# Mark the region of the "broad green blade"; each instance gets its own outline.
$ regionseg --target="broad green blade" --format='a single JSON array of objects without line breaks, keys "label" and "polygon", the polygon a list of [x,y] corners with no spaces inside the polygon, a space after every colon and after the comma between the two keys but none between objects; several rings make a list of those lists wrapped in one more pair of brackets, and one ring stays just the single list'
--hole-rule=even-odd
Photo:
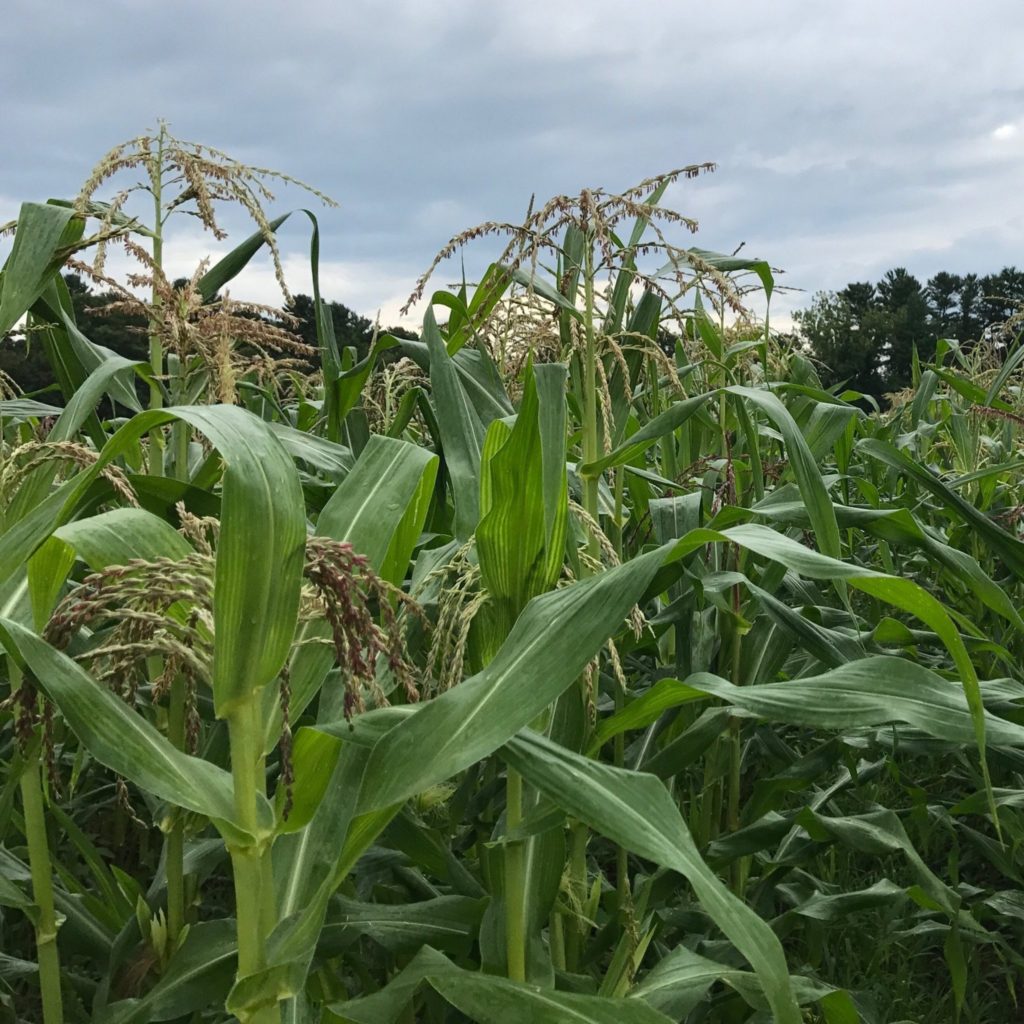
[{"label": "broad green blade", "polygon": [[396,904],[369,903],[340,896],[332,900],[329,915],[318,943],[319,954],[329,956],[349,948],[356,937],[365,936],[393,954],[414,954],[425,945],[453,954],[467,954],[475,938],[487,899],[448,895],[412,903]]},{"label": "broad green blade", "polygon": [[38,631],[42,632],[59,599],[75,560],[75,553],[72,547],[55,537],[50,537],[30,558],[27,565],[27,583],[32,612],[32,622]]},{"label": "broad green blade", "polygon": [[[767,720],[822,729],[846,730],[901,722],[941,740],[970,746],[975,742],[974,723],[961,685],[906,659],[884,656],[874,656],[842,665],[822,675],[776,683],[737,686],[709,673],[696,673],[677,685],[685,699],[692,699],[693,690],[706,692]],[[1024,747],[1024,727],[985,712],[985,731],[990,742],[1007,747]],[[665,687],[671,681],[662,679],[657,686]]]},{"label": "broad green blade", "polygon": [[[349,473],[324,507],[316,522],[316,534],[351,544],[354,550],[366,556],[372,568],[386,581],[399,586],[407,575],[411,554],[420,537],[433,495],[439,459],[429,451],[401,440],[373,434]],[[305,643],[293,653],[289,667],[291,690],[291,711],[294,717],[302,713],[319,689],[334,660],[333,648],[323,643]],[[280,734],[281,714],[276,694],[268,690],[265,702],[265,752],[273,748]],[[330,635],[324,622],[313,622],[303,627],[300,639],[306,641]]]},{"label": "broad green blade", "polygon": [[944,503],[1003,559],[1016,576],[1024,579],[1024,543],[1000,527],[990,518],[961,496],[927,468],[914,461],[890,444],[874,438],[866,438],[858,442],[857,448],[877,460],[892,467],[915,481]]},{"label": "broad green blade", "polygon": [[461,540],[467,540],[476,528],[479,517],[479,483],[481,454],[484,436],[484,427],[465,390],[435,322],[432,311],[428,309],[424,319],[423,336],[429,351],[432,402],[441,434],[445,467],[451,482],[455,508],[455,534]]},{"label": "broad green blade", "polygon": [[461,969],[430,947],[426,947],[383,990],[365,998],[331,1004],[330,1008],[341,1020],[355,1024],[396,1024],[418,989],[426,983],[471,1020],[484,1024],[668,1024],[669,1019],[640,1000],[581,995],[516,983],[500,977]]},{"label": "broad green blade", "polygon": [[675,430],[698,412],[718,392],[710,392],[674,403],[669,409],[649,421],[633,434],[623,443],[601,458],[579,466],[579,473],[593,477],[608,468],[627,464],[650,447],[660,438]]},{"label": "broad green blade", "polygon": [[571,752],[534,733],[525,732],[507,744],[502,755],[523,777],[568,813],[629,850],[687,878],[705,911],[754,968],[778,1024],[800,1024],[802,1018],[791,986],[783,950],[771,927],[729,890],[701,858],[688,829],[665,785],[653,776],[602,764]]},{"label": "broad green blade", "polygon": [[317,535],[349,542],[356,551],[366,556],[376,572],[396,585],[404,579],[412,551],[423,525],[433,490],[439,459],[427,450],[399,439],[373,435],[344,480],[321,511],[316,524]]},{"label": "broad green blade", "polygon": [[902,822],[894,811],[886,809],[863,814],[841,817],[825,816],[806,807],[797,817],[797,822],[818,842],[837,841],[860,853],[876,857],[885,857],[895,852],[902,854],[920,884],[910,891],[912,896],[928,909],[940,911],[964,925],[972,932],[984,934],[984,928],[969,915],[961,910],[962,899],[956,890],[942,881],[927,865],[911,841]]},{"label": "broad green blade", "polygon": [[118,1001],[107,1006],[96,1019],[96,1024],[145,1024],[149,1022],[176,1020],[224,1003],[235,970],[236,952],[235,922],[231,918],[199,922],[192,925],[181,948],[176,951],[157,982],[141,997]]},{"label": "broad green blade", "polygon": [[[759,1008],[766,1006],[758,977],[748,971],[713,961],[697,954],[680,945],[659,961],[630,994],[631,998],[641,999],[676,1020],[683,1019],[699,1004],[713,984],[721,980],[737,991],[749,1005]],[[817,1001],[836,991],[833,987],[796,976],[792,980],[794,992],[801,1006]]]},{"label": "broad green blade", "polygon": [[191,545],[165,521],[145,510],[133,508],[119,508],[79,521],[69,523],[57,529],[32,556],[28,563],[28,580],[37,626],[40,630],[45,626],[76,559],[84,561],[93,572],[113,565],[121,565],[136,559],[151,561],[163,558],[180,559],[194,552]]},{"label": "broad green blade", "polygon": [[[77,433],[107,391],[114,376],[125,369],[135,365],[132,361],[118,357],[113,357],[97,367],[70,400],[47,436],[47,442],[65,442],[74,440]],[[5,514],[8,523],[17,522],[46,496],[56,476],[60,463],[54,459],[35,469],[29,477],[21,483]]]},{"label": "broad green blade", "polygon": [[661,679],[639,697],[614,714],[601,719],[588,748],[588,754],[593,757],[604,744],[616,736],[625,732],[644,728],[659,719],[666,711],[684,704],[701,700],[702,690],[681,683],[674,679]]},{"label": "broad green blade", "polygon": [[767,296],[770,298],[774,287],[774,278],[769,263],[764,260],[740,257],[692,247],[688,250],[683,250],[676,254],[671,261],[658,270],[654,276],[663,276],[677,272],[681,268],[695,269],[699,273],[703,267],[710,267],[723,273],[729,273],[739,271],[751,271],[757,275]]},{"label": "broad green blade", "polygon": [[483,324],[511,283],[512,278],[507,269],[492,263],[483,274],[466,309],[466,314],[455,330],[450,330],[446,344],[449,354],[453,356],[471,340],[475,330]]},{"label": "broad green blade", "polygon": [[580,995],[532,985],[518,984],[505,978],[453,968],[442,973],[428,974],[426,981],[447,1001],[478,1024],[669,1024],[670,1019],[641,1001],[592,995]]},{"label": "broad green blade", "polygon": [[[633,604],[641,597],[665,556],[657,550],[624,565],[531,600],[493,660],[481,672],[414,711],[376,742],[371,755],[359,809],[366,811],[395,804],[442,781],[486,757],[553,703],[578,677],[600,646],[620,627]],[[348,725],[339,723],[336,734],[345,737]]]},{"label": "broad green blade", "polygon": [[[568,514],[564,440],[564,368],[555,364],[554,373],[544,372],[543,393],[539,388],[532,372],[528,372],[521,406],[511,429],[505,420],[494,420],[487,431],[482,456],[480,492],[481,518],[476,531],[476,545],[482,576],[504,637],[527,601],[554,586],[562,569]],[[543,410],[538,399],[542,392],[546,401]]]},{"label": "broad green blade", "polygon": [[[266,234],[262,231],[256,231],[210,268],[199,281],[198,290],[204,301],[210,302],[221,289],[239,274],[266,243]],[[291,215],[290,211],[267,223],[268,231],[273,234]]]},{"label": "broad green blade", "polygon": [[312,434],[301,431],[278,422],[269,422],[269,426],[293,458],[301,461],[331,478],[338,481],[342,480],[352,468],[354,461],[352,453],[348,448]]},{"label": "broad green blade", "polygon": [[39,298],[50,278],[60,266],[65,251],[81,238],[84,227],[84,219],[78,216],[73,209],[48,204],[24,203],[20,209],[15,237],[0,280],[0,337],[5,336]]},{"label": "broad green blade", "polygon": [[215,624],[214,693],[216,713],[221,717],[275,678],[284,663],[294,637],[305,548],[306,523],[301,485],[294,464],[267,424],[241,408],[229,406],[192,406],[150,411],[134,417],[107,442],[94,465],[62,485],[0,539],[0,583],[7,579],[52,531],[70,519],[83,494],[105,465],[130,450],[142,434],[173,420],[182,419],[206,435],[220,453],[224,466],[221,500],[221,521],[215,581]]},{"label": "broad green blade", "polygon": [[725,390],[756,406],[771,419],[783,436],[790,465],[798,483],[819,548],[824,553],[838,559],[841,553],[839,532],[833,507],[814,456],[796,422],[778,397],[769,392],[741,386],[730,386]]},{"label": "broad green blade", "polygon": [[163,558],[181,559],[194,553],[194,549],[182,535],[166,522],[153,514],[137,508],[118,508],[66,524],[54,531],[54,536],[68,544],[75,550],[76,555],[94,571],[113,565],[124,564],[133,559],[152,561]]},{"label": "broad green blade", "polygon": [[[231,775],[208,761],[182,753],[151,725],[105,687],[93,680],[81,667],[21,625],[0,618],[0,641],[9,653],[27,668],[60,710],[69,727],[96,760],[158,798],[213,819],[228,841],[251,843],[254,839],[234,823],[235,813]],[[269,832],[273,827],[273,812],[265,798],[257,801],[260,828]]]},{"label": "broad green blade", "polygon": [[[925,530],[921,523],[908,509],[873,509],[834,505],[839,527],[863,530],[890,543],[903,543],[921,548],[935,561],[945,568],[955,579],[964,584],[988,607],[1024,633],[1024,620],[1010,597],[970,554],[937,539],[933,531]],[[799,524],[809,523],[804,502],[784,501],[765,501],[753,507],[758,516],[777,522]]]},{"label": "broad green blade", "polygon": [[168,410],[204,433],[217,448],[225,465],[221,503],[221,522],[217,551],[214,601],[215,645],[213,679],[215,709],[221,718],[275,678],[285,662],[294,636],[305,551],[306,522],[300,481],[292,460],[265,422],[239,408],[225,406],[193,407]]}]

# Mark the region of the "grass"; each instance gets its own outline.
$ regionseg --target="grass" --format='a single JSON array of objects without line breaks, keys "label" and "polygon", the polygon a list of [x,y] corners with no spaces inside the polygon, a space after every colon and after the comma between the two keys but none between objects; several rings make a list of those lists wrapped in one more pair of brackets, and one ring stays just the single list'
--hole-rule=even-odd
[{"label": "grass", "polygon": [[[221,290],[264,248],[278,266],[267,173],[160,130],[108,153],[74,203],[23,205],[0,283],[0,333],[20,323],[46,352],[63,395],[58,409],[8,390],[0,402],[0,638],[4,693],[0,730],[0,1021],[386,1021],[845,1022],[1008,1021],[1019,1013],[1024,885],[1020,865],[1023,747],[1020,348],[995,361],[983,343],[944,343],[887,411],[866,413],[858,394],[825,390],[801,348],[743,310],[752,288],[769,302],[776,283],[769,263],[690,247],[691,221],[663,206],[668,190],[714,168],[696,164],[617,195],[587,190],[540,204],[522,225],[485,224],[456,235],[438,260],[498,236],[503,247],[476,285],[430,296],[416,341],[379,334],[365,361],[339,348],[321,317],[314,372],[279,312],[220,299]],[[121,294],[149,320],[150,361],[133,364],[91,344],[75,321],[59,271],[89,269],[107,288],[103,252],[120,245],[141,264]],[[193,213],[214,233],[222,202],[242,203],[256,230],[225,259],[176,288],[164,278],[161,249],[179,214]],[[422,301],[437,262],[413,287]],[[142,171],[145,189],[120,188]]]}]

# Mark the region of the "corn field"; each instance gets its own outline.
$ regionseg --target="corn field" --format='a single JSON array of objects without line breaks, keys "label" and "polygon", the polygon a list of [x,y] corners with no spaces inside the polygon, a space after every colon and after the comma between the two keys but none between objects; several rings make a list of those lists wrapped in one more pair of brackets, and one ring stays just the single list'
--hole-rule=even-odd
[{"label": "corn field", "polygon": [[[387,1024],[655,1024],[1001,1022],[1019,1019],[1024,988],[1024,625],[1023,350],[940,342],[935,363],[914,365],[914,388],[878,410],[851,391],[824,390],[806,353],[748,306],[768,307],[777,282],[769,262],[692,247],[693,221],[663,204],[713,167],[695,164],[616,194],[593,189],[531,205],[523,224],[486,223],[457,234],[411,291],[422,328],[416,341],[378,331],[365,358],[337,345],[328,315],[318,316],[316,352],[304,350],[283,312],[230,298],[225,288],[256,258],[271,258],[287,298],[275,233],[284,221],[270,188],[300,184],[159,130],[110,151],[75,197],[21,206],[0,281],[0,328],[44,349],[60,390],[32,397],[0,382],[0,1021]],[[137,363],[89,341],[60,274],[71,269],[115,290],[147,319],[150,360]],[[187,214],[220,239],[223,204],[252,220],[252,234],[222,259],[173,284],[164,272],[164,243]],[[441,268],[463,251],[491,254],[480,279],[445,289]],[[307,211],[318,312],[319,209]],[[105,269],[112,250],[136,269],[118,280]]]}]

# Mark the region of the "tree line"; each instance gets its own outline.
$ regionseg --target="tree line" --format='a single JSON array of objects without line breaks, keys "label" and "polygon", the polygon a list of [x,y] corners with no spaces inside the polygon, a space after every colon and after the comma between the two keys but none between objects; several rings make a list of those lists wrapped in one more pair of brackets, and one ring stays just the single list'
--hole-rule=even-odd
[{"label": "tree line", "polygon": [[794,313],[797,336],[819,363],[822,381],[826,386],[843,385],[877,398],[911,385],[914,349],[925,362],[934,357],[939,338],[952,338],[967,346],[988,336],[994,327],[1004,323],[1024,305],[1024,271],[1008,266],[997,273],[985,275],[938,272],[924,284],[904,268],[891,269],[876,283],[854,281],[838,292],[817,292],[809,308]]}]

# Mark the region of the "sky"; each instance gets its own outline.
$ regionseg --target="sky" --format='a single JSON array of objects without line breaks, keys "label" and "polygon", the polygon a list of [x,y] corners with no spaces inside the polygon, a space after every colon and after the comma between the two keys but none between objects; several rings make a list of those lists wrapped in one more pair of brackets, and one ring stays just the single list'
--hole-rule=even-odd
[{"label": "sky", "polygon": [[[105,150],[166,120],[175,134],[308,181],[341,203],[320,214],[323,295],[392,325],[417,276],[452,234],[486,219],[520,221],[530,199],[600,187],[614,192],[676,166],[714,160],[717,172],[673,187],[664,202],[701,224],[690,244],[769,260],[790,290],[773,300],[773,316],[785,318],[814,294],[904,266],[923,280],[940,270],[984,273],[1024,262],[1024,3],[893,0],[751,2],[480,0],[314,0],[151,3],[144,0],[5,0],[0,50],[0,223],[15,216],[20,201],[73,195]],[[166,259],[173,275],[191,273],[199,259],[231,248],[197,232],[192,219],[171,228]],[[309,292],[308,230],[294,219],[280,237],[291,290]],[[274,302],[273,272],[262,263],[233,285],[234,297]],[[273,212],[310,204],[300,192],[283,190]],[[496,250],[478,242],[466,266],[481,267]],[[457,263],[440,273],[439,285],[459,278]],[[236,242],[249,230],[228,217]]]}]

